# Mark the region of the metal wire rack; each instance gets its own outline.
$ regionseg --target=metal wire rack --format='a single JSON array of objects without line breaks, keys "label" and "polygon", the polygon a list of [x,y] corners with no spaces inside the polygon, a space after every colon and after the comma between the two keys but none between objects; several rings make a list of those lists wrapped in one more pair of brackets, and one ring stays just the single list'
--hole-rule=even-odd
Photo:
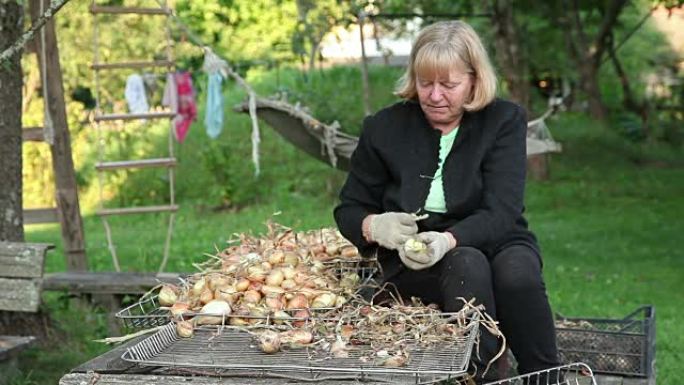
[{"label": "metal wire rack", "polygon": [[[464,377],[478,330],[478,319],[475,313],[465,329],[463,335],[447,342],[424,346],[417,341],[407,343],[405,351],[409,354],[406,365],[398,368],[384,367],[382,358],[367,359],[374,356],[370,345],[354,345],[346,358],[331,357],[329,353],[321,351],[317,346],[281,351],[274,354],[266,354],[260,351],[251,335],[243,330],[232,328],[203,327],[196,330],[193,338],[181,338],[177,336],[174,325],[170,324],[130,348],[122,355],[122,359],[144,366],[157,366],[176,369],[200,368],[209,370],[216,375],[226,375],[235,371],[248,372],[253,376],[274,377],[284,377],[300,381],[344,380],[377,381],[398,384],[420,384],[449,379],[459,379]],[[444,318],[453,314],[444,313]]]},{"label": "metal wire rack", "polygon": [[590,367],[584,363],[572,363],[570,364],[530,373],[494,382],[488,383],[484,385],[596,385],[596,381]]},{"label": "metal wire rack", "polygon": [[[115,316],[126,328],[133,329],[146,329],[168,324],[171,320],[171,316],[168,310],[164,309],[160,309],[156,295],[146,297],[118,311]],[[359,289],[374,286],[373,278],[378,270],[377,265],[377,261],[370,259],[341,259],[323,263],[334,271],[339,278],[344,274],[353,272],[359,275],[360,279]],[[255,319],[259,319],[263,320],[262,324],[271,324],[275,319],[269,316],[260,317],[248,316],[239,316],[239,318]],[[323,315],[335,308],[315,308],[310,310],[313,315]],[[227,317],[227,321],[238,316],[232,315]],[[287,312],[293,316],[297,309]],[[187,313],[189,317],[198,315],[194,313]]]}]

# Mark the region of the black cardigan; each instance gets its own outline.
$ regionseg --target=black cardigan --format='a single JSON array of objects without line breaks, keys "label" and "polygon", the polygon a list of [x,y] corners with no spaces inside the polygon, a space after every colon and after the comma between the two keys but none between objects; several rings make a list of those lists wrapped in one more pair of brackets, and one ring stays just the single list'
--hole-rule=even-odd
[{"label": "black cardigan", "polygon": [[[443,214],[431,213],[430,218],[419,223],[420,231],[450,231],[460,246],[471,246],[479,249],[490,257],[504,247],[514,244],[526,244],[538,252],[536,238],[527,228],[527,223],[523,216],[526,160],[526,115],[522,108],[510,102],[497,99],[478,112],[465,112],[452,148],[445,161],[442,172],[447,213]],[[335,219],[342,234],[360,249],[362,254],[368,256],[377,253],[382,262],[386,278],[394,274],[401,265],[388,250],[366,242],[361,233],[362,220],[369,214],[388,212],[418,212],[422,210],[430,188],[431,178],[437,170],[440,138],[440,131],[431,127],[417,102],[403,101],[385,108],[365,119],[358,145],[351,158],[351,168],[340,194],[340,203],[334,210]]]}]

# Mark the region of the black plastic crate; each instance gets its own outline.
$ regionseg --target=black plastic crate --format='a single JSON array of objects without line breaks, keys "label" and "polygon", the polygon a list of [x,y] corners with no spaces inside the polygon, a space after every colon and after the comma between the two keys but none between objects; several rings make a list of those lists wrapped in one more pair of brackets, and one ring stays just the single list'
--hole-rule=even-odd
[{"label": "black plastic crate", "polygon": [[655,310],[653,306],[647,305],[639,308],[622,319],[572,318],[556,316],[556,335],[562,363],[582,362],[587,364],[597,373],[612,374],[624,376],[642,377],[651,378],[655,376]]}]

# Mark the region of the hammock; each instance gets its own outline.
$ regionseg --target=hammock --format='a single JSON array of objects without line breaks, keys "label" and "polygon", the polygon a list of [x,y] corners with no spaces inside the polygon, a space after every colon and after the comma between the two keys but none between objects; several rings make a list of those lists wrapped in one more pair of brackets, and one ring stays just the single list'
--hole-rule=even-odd
[{"label": "hammock", "polygon": [[[350,158],[358,142],[358,137],[350,135],[340,131],[340,124],[336,121],[331,124],[325,124],[314,118],[298,105],[294,106],[286,102],[256,97],[256,103],[257,115],[274,129],[284,138],[292,144],[317,159],[327,163],[341,170],[348,171],[350,166]],[[555,112],[555,108],[551,108],[538,119],[528,122],[527,143],[527,156],[561,151],[561,145],[554,141],[548,128],[545,123],[546,119]],[[249,113],[249,104],[245,102],[234,107],[235,112]]]}]

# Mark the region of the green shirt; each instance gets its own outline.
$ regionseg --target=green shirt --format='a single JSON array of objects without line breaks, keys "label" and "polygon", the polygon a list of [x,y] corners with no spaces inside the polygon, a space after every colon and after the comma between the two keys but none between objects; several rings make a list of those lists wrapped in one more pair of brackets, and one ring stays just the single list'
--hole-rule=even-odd
[{"label": "green shirt", "polygon": [[448,134],[441,136],[440,141],[439,160],[438,167],[432,180],[430,190],[425,203],[424,207],[426,211],[441,213],[447,212],[444,192],[442,174],[442,170],[444,162],[452,147],[458,131],[459,127],[457,127]]}]

